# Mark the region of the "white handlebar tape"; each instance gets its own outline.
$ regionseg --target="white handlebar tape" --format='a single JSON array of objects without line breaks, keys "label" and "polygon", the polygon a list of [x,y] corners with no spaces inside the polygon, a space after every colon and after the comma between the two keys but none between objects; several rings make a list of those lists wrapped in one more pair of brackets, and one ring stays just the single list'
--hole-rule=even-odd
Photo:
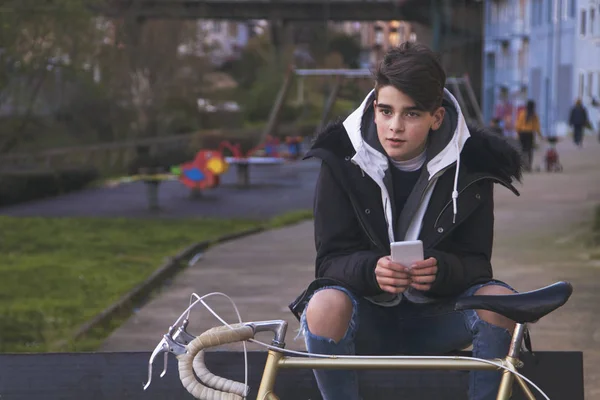
[{"label": "white handlebar tape", "polygon": [[[240,342],[253,338],[254,333],[252,327],[244,325],[237,324],[232,326],[233,329],[223,326],[213,328],[205,332],[193,340],[187,347],[187,353],[177,357],[179,361],[179,373],[182,384],[191,395],[200,400],[243,400],[246,388],[243,383],[238,382],[214,375],[207,368],[204,362],[204,349],[230,343]],[[197,380],[194,372],[207,385],[212,387],[205,386]]]}]

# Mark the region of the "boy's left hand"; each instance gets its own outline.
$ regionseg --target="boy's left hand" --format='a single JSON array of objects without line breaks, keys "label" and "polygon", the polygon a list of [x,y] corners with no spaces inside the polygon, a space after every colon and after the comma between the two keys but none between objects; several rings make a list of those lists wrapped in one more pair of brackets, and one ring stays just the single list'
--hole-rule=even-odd
[{"label": "boy's left hand", "polygon": [[409,270],[412,281],[410,286],[418,290],[425,291],[430,290],[432,285],[435,280],[438,270],[438,264],[436,259],[432,257],[428,258],[428,259],[414,263]]}]

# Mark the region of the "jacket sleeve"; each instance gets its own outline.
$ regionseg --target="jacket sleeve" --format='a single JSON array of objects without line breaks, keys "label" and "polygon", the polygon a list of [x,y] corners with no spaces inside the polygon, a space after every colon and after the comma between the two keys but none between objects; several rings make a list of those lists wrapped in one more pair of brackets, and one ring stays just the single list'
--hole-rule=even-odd
[{"label": "jacket sleeve", "polygon": [[493,278],[491,261],[493,241],[494,221],[493,183],[489,181],[484,183],[481,192],[484,201],[478,207],[451,235],[443,250],[433,249],[425,251],[425,257],[435,257],[438,262],[438,273],[429,293],[434,296],[451,296],[460,294],[470,286],[479,282],[487,281]]},{"label": "jacket sleeve", "polygon": [[317,254],[316,263],[316,277],[321,278],[325,277],[337,280],[345,284],[358,295],[367,296],[382,293],[376,281],[374,272],[376,264],[379,258],[385,255],[372,250],[369,240],[364,233],[356,216],[350,199],[339,182],[335,179],[329,166],[323,161],[316,186],[314,204],[314,218],[315,242]]}]

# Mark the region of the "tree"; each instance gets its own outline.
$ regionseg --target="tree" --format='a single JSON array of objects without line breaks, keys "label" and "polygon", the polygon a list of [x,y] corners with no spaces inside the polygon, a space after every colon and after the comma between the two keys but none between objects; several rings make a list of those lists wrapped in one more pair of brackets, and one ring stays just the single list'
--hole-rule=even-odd
[{"label": "tree", "polygon": [[359,66],[361,50],[360,43],[352,36],[345,34],[337,33],[330,39],[328,48],[330,53],[339,53],[342,57],[344,65],[350,68],[358,68]]},{"label": "tree", "polygon": [[43,106],[40,101],[42,93],[50,80],[56,82],[57,76],[71,73],[88,65],[95,50],[88,45],[94,42],[95,31],[92,20],[80,0],[54,0],[50,6],[41,6],[37,0],[9,0],[4,2],[3,10],[0,14],[0,111],[13,117],[0,134],[0,153],[9,151],[17,146],[23,139],[23,135],[31,122],[35,109]]},{"label": "tree", "polygon": [[185,97],[194,102],[201,83],[202,74],[207,68],[202,58],[194,55],[195,47],[189,40],[195,36],[195,25],[169,20],[154,20],[142,21],[130,18],[118,21],[112,21],[115,33],[114,45],[105,47],[100,59],[103,84],[107,86],[111,96],[116,102],[131,112],[130,126],[126,135],[130,137],[154,137],[165,133],[164,107],[168,99],[174,96]]}]

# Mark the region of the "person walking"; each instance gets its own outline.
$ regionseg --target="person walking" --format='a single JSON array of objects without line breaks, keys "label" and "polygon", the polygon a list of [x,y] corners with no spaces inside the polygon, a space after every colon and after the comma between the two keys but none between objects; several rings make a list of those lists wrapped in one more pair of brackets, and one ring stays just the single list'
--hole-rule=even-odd
[{"label": "person walking", "polygon": [[531,172],[533,163],[533,152],[535,135],[538,135],[542,140],[543,138],[540,128],[539,118],[535,109],[535,103],[532,99],[527,102],[526,108],[520,111],[517,118],[516,129],[521,147],[523,159],[524,167],[526,171]]},{"label": "person walking", "polygon": [[569,125],[573,127],[573,140],[576,146],[582,147],[583,140],[583,136],[584,128],[589,127],[590,123],[588,117],[587,110],[582,104],[581,100],[577,99],[575,106],[571,109],[569,119]]}]

